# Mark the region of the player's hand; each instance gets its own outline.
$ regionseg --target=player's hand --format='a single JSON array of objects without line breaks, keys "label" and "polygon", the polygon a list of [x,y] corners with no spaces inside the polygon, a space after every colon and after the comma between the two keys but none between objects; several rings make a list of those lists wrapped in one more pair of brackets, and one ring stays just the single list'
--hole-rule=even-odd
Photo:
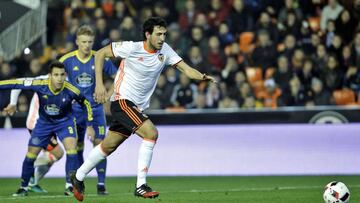
[{"label": "player's hand", "polygon": [[10,104],[2,110],[8,115],[13,116],[14,114],[17,110],[16,105],[10,105]]},{"label": "player's hand", "polygon": [[104,85],[102,84],[96,84],[95,89],[94,98],[95,102],[100,103],[105,103],[106,101],[106,90]]},{"label": "player's hand", "polygon": [[216,79],[214,77],[204,74],[203,77],[204,82],[205,81],[209,81],[216,84],[218,83]]},{"label": "player's hand", "polygon": [[86,134],[88,138],[91,142],[94,142],[95,138],[95,131],[93,127],[91,126],[87,126],[86,133]]}]

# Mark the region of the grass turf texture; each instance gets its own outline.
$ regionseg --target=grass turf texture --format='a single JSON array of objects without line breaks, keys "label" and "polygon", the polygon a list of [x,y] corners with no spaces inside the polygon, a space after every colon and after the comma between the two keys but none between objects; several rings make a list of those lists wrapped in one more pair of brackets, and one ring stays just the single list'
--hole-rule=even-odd
[{"label": "grass turf texture", "polygon": [[[134,189],[135,177],[111,177],[107,178],[107,189],[110,194],[109,196],[100,196],[96,195],[96,178],[87,178],[85,182],[86,188],[86,193],[84,202],[106,202],[147,203],[147,202],[160,203],[225,203],[229,202],[243,203],[319,203],[323,202],[322,198],[323,188],[327,183],[335,180],[344,182],[349,187],[351,194],[351,202],[360,202],[360,176],[283,176],[237,177],[221,177],[152,177],[148,178],[149,185],[154,189],[161,192],[159,198],[155,199],[145,199],[134,197],[133,193]],[[11,178],[2,178],[0,181],[0,202],[35,202],[33,203],[49,202],[53,203],[60,202],[78,202],[72,197],[67,197],[63,195],[64,187],[64,178],[47,178],[41,181],[41,186],[50,192],[45,194],[29,193],[29,196],[13,198],[11,194],[15,192],[19,185],[19,179]]]}]

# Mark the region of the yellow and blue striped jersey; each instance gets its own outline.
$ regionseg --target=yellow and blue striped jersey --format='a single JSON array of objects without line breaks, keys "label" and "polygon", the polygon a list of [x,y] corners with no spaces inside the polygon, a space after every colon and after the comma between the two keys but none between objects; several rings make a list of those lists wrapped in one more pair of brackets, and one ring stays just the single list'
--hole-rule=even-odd
[{"label": "yellow and blue striped jersey", "polygon": [[22,79],[4,80],[0,81],[0,90],[9,89],[25,89],[32,90],[38,94],[39,100],[39,118],[38,122],[47,123],[61,122],[69,119],[73,119],[72,108],[72,104],[74,100],[86,107],[88,122],[93,120],[91,104],[80,92],[80,90],[68,82],[66,80],[62,88],[59,92],[54,92],[51,88],[49,79],[40,79],[26,78]]}]

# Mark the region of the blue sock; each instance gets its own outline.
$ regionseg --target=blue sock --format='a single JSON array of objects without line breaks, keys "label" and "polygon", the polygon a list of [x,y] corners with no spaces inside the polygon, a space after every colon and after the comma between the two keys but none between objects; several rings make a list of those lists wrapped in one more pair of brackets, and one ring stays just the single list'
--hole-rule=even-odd
[{"label": "blue sock", "polygon": [[23,163],[22,168],[21,183],[21,187],[27,187],[31,177],[33,176],[34,172],[34,164],[36,157],[31,157],[31,158],[27,155],[24,160]]},{"label": "blue sock", "polygon": [[78,150],[77,153],[78,163],[80,167],[84,162],[83,151],[83,150]]},{"label": "blue sock", "polygon": [[100,162],[96,167],[96,169],[98,176],[98,184],[105,184],[106,169],[107,165],[107,160],[106,158]]},{"label": "blue sock", "polygon": [[76,153],[68,153],[67,151],[66,164],[65,168],[66,172],[66,181],[67,183],[71,183],[69,173],[71,172],[75,172],[77,170],[78,166],[78,157]]}]

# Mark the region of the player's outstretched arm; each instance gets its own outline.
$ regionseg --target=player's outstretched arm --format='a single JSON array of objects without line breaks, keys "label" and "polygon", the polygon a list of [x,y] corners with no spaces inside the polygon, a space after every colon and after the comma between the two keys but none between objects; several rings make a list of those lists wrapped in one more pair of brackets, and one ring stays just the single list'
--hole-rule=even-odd
[{"label": "player's outstretched arm", "polygon": [[199,80],[204,80],[216,83],[218,82],[213,77],[208,75],[204,73],[201,73],[197,70],[191,67],[183,61],[180,61],[177,65],[176,67],[183,73],[188,77],[192,79]]},{"label": "player's outstretched arm", "polygon": [[95,53],[95,75],[96,83],[94,97],[95,101],[99,103],[103,103],[106,102],[106,90],[103,81],[103,70],[105,58],[113,57],[112,48],[111,50],[111,45],[109,45],[104,47]]}]

